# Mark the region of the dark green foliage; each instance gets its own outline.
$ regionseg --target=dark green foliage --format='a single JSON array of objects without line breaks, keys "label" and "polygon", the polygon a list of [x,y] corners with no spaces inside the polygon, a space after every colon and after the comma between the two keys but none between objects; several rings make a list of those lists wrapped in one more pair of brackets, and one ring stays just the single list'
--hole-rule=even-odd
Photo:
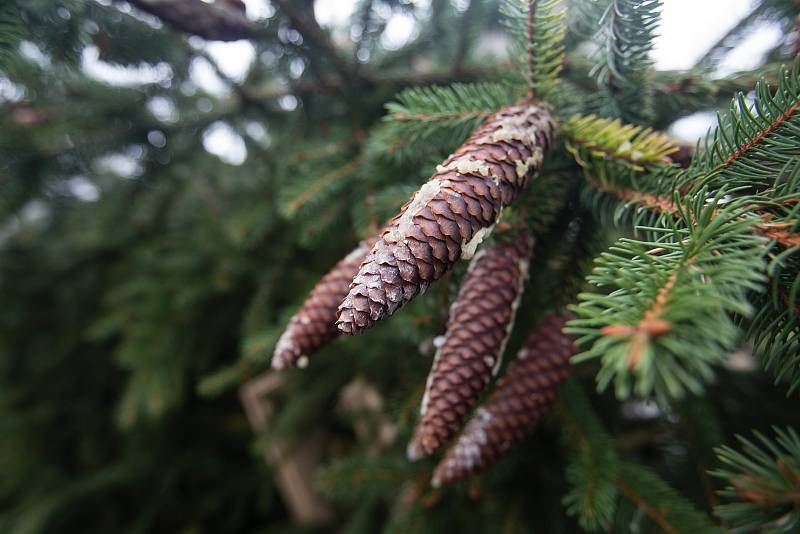
[{"label": "dark green foliage", "polygon": [[630,502],[638,506],[640,512],[625,521],[629,526],[630,531],[665,532],[692,532],[702,534],[721,534],[726,531],[712,523],[708,516],[700,511],[649,469],[632,463],[622,463],[620,470],[620,490]]},{"label": "dark green foliage", "polygon": [[14,52],[20,41],[25,34],[24,29],[23,22],[14,6],[10,5],[0,6],[0,68],[6,68]]},{"label": "dark green foliage", "polygon": [[407,89],[396,95],[396,101],[386,105],[389,114],[385,117],[385,123],[374,135],[375,139],[371,148],[375,157],[383,157],[387,154],[399,160],[413,158],[419,161],[428,158],[441,160],[453,146],[459,145],[484,118],[513,99],[513,88],[498,84],[483,83],[479,84],[454,84],[448,87],[424,87]]},{"label": "dark green foliage", "polygon": [[[516,36],[518,45],[513,54],[518,64],[519,72],[525,73],[525,82],[529,90],[550,101],[559,99],[559,75],[563,67],[566,10],[563,0],[541,0],[534,2],[522,0],[505,0],[501,5],[501,12],[504,16],[504,23],[511,33]],[[532,6],[535,10],[529,24],[529,10]],[[533,34],[529,37],[529,32],[532,28]]]},{"label": "dark green foliage", "polygon": [[573,381],[564,386],[559,413],[564,421],[565,441],[574,451],[572,460],[565,475],[573,488],[564,496],[564,504],[569,515],[578,515],[581,527],[589,532],[608,530],[612,523],[615,514],[619,492],[617,485],[620,467],[613,441],[597,418],[579,386]]},{"label": "dark green foliage", "polygon": [[731,484],[719,493],[727,502],[716,509],[716,514],[732,526],[731,532],[754,532],[785,533],[796,532],[800,524],[800,437],[794,429],[774,428],[775,439],[756,432],[756,442],[737,435],[740,450],[726,446],[718,449],[717,454],[723,467],[717,470],[713,474]]},{"label": "dark green foliage", "polygon": [[703,155],[694,162],[694,170],[705,173],[708,179],[726,187],[747,186],[754,189],[761,189],[773,185],[776,178],[783,175],[782,170],[789,164],[796,164],[800,152],[793,141],[800,131],[800,120],[796,114],[800,101],[800,61],[796,61],[791,71],[782,68],[775,87],[763,81],[756,84],[754,104],[749,106],[742,93],[732,102],[729,113],[720,117],[718,127],[710,133],[706,140]]},{"label": "dark green foliage", "polygon": [[[603,358],[603,370],[597,375],[599,389],[603,389],[613,381],[618,398],[626,398],[633,393],[642,396],[653,394],[662,402],[682,396],[687,390],[697,394],[712,375],[711,365],[722,360],[734,348],[739,335],[730,315],[736,313],[749,316],[748,292],[759,290],[764,279],[763,270],[764,240],[748,233],[754,223],[733,206],[722,211],[701,199],[692,205],[678,207],[680,219],[672,229],[648,228],[655,238],[647,241],[623,239],[600,257],[589,282],[607,290],[611,294],[588,293],[580,295],[581,304],[573,308],[580,318],[573,322],[572,331],[583,335],[580,343],[592,348],[575,359]],[[666,321],[666,331],[662,331],[660,321]]]},{"label": "dark green foliage", "polygon": [[649,58],[653,45],[653,37],[659,21],[660,0],[611,0],[601,19],[601,29],[596,36],[600,59],[593,70],[599,85],[607,91],[609,100],[607,114],[620,117],[627,122],[638,123],[646,123],[652,116],[652,89],[646,81],[647,72],[653,61]]},{"label": "dark green foliage", "polygon": [[[75,532],[548,532],[791,532],[798,522],[797,493],[800,366],[800,283],[797,234],[800,229],[799,63],[791,64],[797,3],[787,0],[758,1],[753,18],[778,22],[786,35],[761,68],[716,79],[706,67],[684,72],[655,72],[650,57],[661,2],[653,0],[523,0],[413,3],[402,0],[362,0],[346,30],[319,27],[310,1],[275,0],[252,41],[254,60],[243,81],[228,79],[205,45],[126,3],[94,0],[6,0],[0,7],[0,481],[0,531],[15,534]],[[404,458],[437,334],[441,334],[466,266],[462,264],[391,320],[359,338],[337,340],[318,354],[307,369],[282,373],[283,384],[269,394],[267,430],[255,436],[239,399],[240,386],[261,373],[284,327],[317,280],[359,240],[374,234],[488,114],[533,94],[543,99],[560,119],[558,138],[538,176],[503,215],[496,232],[525,223],[537,239],[531,273],[505,357],[514,353],[539,318],[572,303],[583,349],[558,403],[526,442],[490,470],[459,486],[435,491],[428,486],[435,459],[412,464]],[[296,524],[268,457],[277,446],[290,453],[315,440],[320,446],[308,479],[331,509],[331,520],[314,528]],[[672,164],[673,142],[658,132],[688,112],[721,108],[734,93],[754,90],[753,100],[738,96],[687,170]],[[206,152],[208,132],[221,128],[235,134],[248,154],[239,166]],[[386,30],[392,13],[413,18],[417,26],[408,43],[388,48]],[[768,437],[710,453],[738,433],[767,430],[772,423],[788,427]],[[95,62],[118,75],[145,73],[151,79],[108,84],[86,69]],[[500,31],[513,42],[507,59],[487,56]],[[196,81],[203,66],[219,78],[220,87],[207,93]],[[715,58],[753,22],[745,21],[712,54]],[[709,513],[722,486],[718,527]]]}]

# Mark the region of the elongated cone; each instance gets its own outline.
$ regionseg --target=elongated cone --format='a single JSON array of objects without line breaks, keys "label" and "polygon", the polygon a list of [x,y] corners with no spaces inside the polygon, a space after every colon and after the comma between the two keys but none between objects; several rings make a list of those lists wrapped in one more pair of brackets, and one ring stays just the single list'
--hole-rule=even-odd
[{"label": "elongated cone", "polygon": [[549,315],[535,328],[499,383],[496,389],[472,417],[455,443],[450,449],[434,471],[432,482],[434,487],[453,482],[483,470],[496,461],[513,446],[521,442],[547,412],[555,398],[561,383],[566,379],[571,370],[569,360],[576,352],[572,337],[562,333],[567,318],[560,315]]},{"label": "elongated cone", "polygon": [[331,269],[315,286],[300,309],[291,319],[288,326],[278,341],[272,360],[272,369],[283,369],[298,366],[303,367],[307,362],[308,356],[326,345],[339,334],[335,324],[337,307],[348,291],[350,283],[360,264],[378,238],[375,237],[364,241]]},{"label": "elongated cone", "polygon": [[433,452],[460,430],[467,415],[475,406],[480,395],[498,369],[513,322],[527,275],[533,241],[527,232],[520,232],[516,239],[481,249],[474,257],[464,278],[458,296],[450,308],[446,334],[436,353],[421,406],[421,416],[414,435],[408,447],[408,459],[415,460]]},{"label": "elongated cone", "polygon": [[544,155],[551,147],[556,126],[553,116],[549,109],[538,103],[528,102],[507,107],[487,118],[462,146],[452,154],[389,223],[363,263],[339,309],[337,324],[340,331],[350,335],[362,332],[379,320],[392,314],[438,279],[461,258],[470,258],[480,242],[490,232],[504,208],[512,203],[529,181],[540,169]]}]

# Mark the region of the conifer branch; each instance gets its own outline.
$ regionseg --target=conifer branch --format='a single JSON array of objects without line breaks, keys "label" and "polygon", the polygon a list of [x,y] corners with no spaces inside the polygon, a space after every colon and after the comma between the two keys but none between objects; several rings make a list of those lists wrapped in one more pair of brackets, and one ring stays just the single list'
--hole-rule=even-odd
[{"label": "conifer branch", "polygon": [[607,530],[613,519],[616,509],[618,494],[616,483],[618,478],[619,462],[613,441],[598,419],[580,386],[572,379],[563,384],[559,402],[554,410],[563,424],[564,440],[572,452],[567,470],[567,479],[572,487],[562,501],[569,515],[577,515],[582,528],[591,531],[600,529]]},{"label": "conifer branch", "polygon": [[526,27],[527,31],[527,61],[528,69],[527,73],[528,83],[528,99],[535,99],[536,93],[534,85],[534,43],[535,35],[534,31],[536,11],[538,0],[528,0],[527,17],[527,23]]},{"label": "conifer branch", "polygon": [[719,493],[728,502],[716,508],[715,513],[732,527],[731,532],[743,532],[764,531],[789,534],[800,527],[800,437],[793,428],[774,428],[775,438],[768,438],[759,432],[755,432],[756,442],[737,435],[742,451],[725,446],[715,450],[722,467],[711,473],[715,477],[725,480],[729,485]]},{"label": "conifer branch", "polygon": [[636,170],[644,170],[645,167],[659,163],[671,163],[669,156],[679,150],[675,143],[666,134],[638,126],[622,123],[619,119],[613,120],[592,115],[584,116],[575,115],[563,125],[563,132],[569,141],[568,150],[574,154],[580,148],[595,156],[626,161]]},{"label": "conifer branch", "polygon": [[411,156],[417,158],[439,151],[446,153],[463,140],[487,116],[514,99],[514,93],[505,85],[488,83],[468,84],[455,83],[448,87],[412,87],[397,94],[396,101],[385,105],[389,113],[384,119],[384,124],[371,138],[370,152],[375,155],[388,153],[397,157]]},{"label": "conifer branch", "polygon": [[225,2],[206,3],[200,0],[127,0],[134,6],[161,19],[170,26],[177,30],[211,40],[232,41],[244,39],[251,39],[257,36],[259,32],[257,27],[247,18],[244,11],[240,10]]},{"label": "conifer branch", "polygon": [[666,518],[666,509],[662,508],[656,508],[650,505],[646,499],[640,495],[622,479],[616,479],[616,485],[622,494],[632,502],[657,524],[665,533],[672,534],[683,534],[673,526]]},{"label": "conifer branch", "polygon": [[306,203],[323,189],[332,183],[350,174],[360,166],[365,158],[360,154],[343,165],[328,172],[315,180],[291,201],[289,205],[290,212],[294,212],[302,208]]},{"label": "conifer branch", "polygon": [[704,153],[692,163],[689,172],[697,178],[691,186],[707,186],[716,189],[724,185],[730,188],[740,186],[755,187],[761,189],[772,187],[785,168],[795,162],[797,157],[796,138],[800,122],[797,111],[800,106],[800,58],[794,62],[791,72],[783,67],[778,76],[777,87],[773,88],[764,80],[758,82],[755,89],[755,101],[751,107],[741,93],[731,104],[729,113],[719,118],[718,127],[706,137]]},{"label": "conifer branch", "polygon": [[564,41],[566,29],[566,9],[562,0],[505,0],[501,5],[501,12],[504,16],[503,22],[517,39],[517,45],[513,55],[519,59],[520,71],[524,72],[525,86],[527,97],[549,100],[559,99],[556,90],[559,84],[559,74],[563,68],[564,56]]},{"label": "conifer branch", "polygon": [[[631,188],[617,187],[607,182],[603,182],[587,174],[586,180],[589,185],[595,189],[609,195],[635,209],[641,208],[656,211],[676,217],[680,217],[680,212],[674,199],[667,196],[648,193]],[[750,204],[749,216],[755,216],[759,222],[753,222],[754,234],[760,235],[774,241],[785,250],[800,246],[800,233],[788,230],[797,226],[797,221],[771,221],[773,215],[769,213],[759,213],[757,204]]]},{"label": "conifer branch", "polygon": [[575,360],[602,358],[603,367],[597,377],[601,390],[614,380],[618,397],[625,398],[634,390],[640,396],[653,392],[661,400],[682,396],[685,389],[697,392],[703,388],[701,378],[712,376],[711,364],[720,362],[737,340],[737,331],[730,316],[731,312],[749,316],[748,292],[759,291],[764,278],[763,238],[752,235],[753,217],[743,217],[742,207],[734,205],[720,209],[699,200],[691,204],[675,204],[677,217],[665,228],[651,227],[646,229],[654,236],[651,240],[639,241],[623,239],[607,253],[598,258],[594,273],[589,279],[593,284],[613,289],[610,295],[586,294],[578,295],[582,303],[573,309],[580,319],[573,321],[571,331],[585,335],[578,341],[589,348]]},{"label": "conifer branch", "polygon": [[741,158],[760,143],[763,139],[774,132],[790,118],[791,118],[800,106],[800,94],[798,98],[780,115],[737,148],[722,162],[721,167],[726,167],[730,165]]},{"label": "conifer branch", "polygon": [[348,87],[362,83],[365,79],[341,56],[340,52],[331,40],[329,35],[322,29],[314,17],[312,8],[310,13],[304,13],[297,7],[297,3],[290,0],[273,0],[280,10],[287,18],[295,29],[330,62],[338,75],[343,86]]},{"label": "conifer branch", "polygon": [[633,503],[659,527],[665,532],[672,534],[722,534],[723,530],[714,525],[706,515],[699,511],[680,494],[650,470],[636,464],[624,461],[620,467],[620,474],[616,482],[621,494]]},{"label": "conifer branch", "polygon": [[599,60],[592,71],[596,78],[599,86],[606,90],[617,115],[628,122],[642,123],[652,115],[652,85],[647,83],[647,72],[653,64],[650,55],[653,44],[654,33],[660,19],[660,0],[612,0],[601,20],[601,30],[596,37],[601,53]]},{"label": "conifer branch", "polygon": [[574,381],[568,381],[563,385],[560,401],[555,409],[563,424],[566,442],[573,451],[566,476],[573,486],[563,500],[569,514],[577,515],[582,528],[589,531],[602,530],[607,532],[617,511],[619,496],[624,497],[665,532],[685,534],[691,533],[720,534],[720,529],[714,526],[706,515],[699,511],[681,495],[653,472],[636,464],[620,460],[616,451],[619,447],[609,435],[597,417],[586,397]]}]

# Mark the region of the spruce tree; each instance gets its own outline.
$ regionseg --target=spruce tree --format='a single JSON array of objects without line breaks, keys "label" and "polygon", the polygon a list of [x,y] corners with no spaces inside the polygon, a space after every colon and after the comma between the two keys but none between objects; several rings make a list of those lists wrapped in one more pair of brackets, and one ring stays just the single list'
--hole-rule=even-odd
[{"label": "spruce tree", "polygon": [[[659,0],[360,1],[345,31],[320,26],[311,0],[273,0],[261,18],[248,16],[239,0],[5,0],[0,7],[0,263],[0,530],[16,534],[47,532],[668,532],[800,532],[800,68],[800,5],[793,0],[761,0],[688,71],[655,71],[651,57],[662,6]],[[720,76],[714,68],[756,25],[780,27],[782,36],[757,70]],[[231,78],[205,45],[213,41],[249,41],[255,57],[243,80]],[[682,145],[667,133],[670,125],[691,112],[718,111],[717,125],[695,146]],[[242,144],[246,157],[214,156],[205,148],[220,129]],[[413,18],[417,31],[400,47],[386,42],[391,16]],[[118,73],[118,83],[106,83],[91,72],[92,61]],[[197,83],[198,68],[212,72],[221,88],[212,92]],[[507,42],[509,51],[494,58],[483,48]]]}]

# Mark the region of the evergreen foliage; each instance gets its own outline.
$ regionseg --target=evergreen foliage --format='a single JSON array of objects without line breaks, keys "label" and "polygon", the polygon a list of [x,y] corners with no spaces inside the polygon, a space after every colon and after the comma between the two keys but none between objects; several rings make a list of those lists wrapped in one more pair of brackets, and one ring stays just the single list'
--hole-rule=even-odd
[{"label": "evergreen foliage", "polygon": [[650,55],[653,45],[653,39],[659,19],[660,0],[611,0],[600,21],[601,29],[596,36],[596,40],[599,45],[599,57],[593,71],[599,86],[605,90],[609,99],[609,114],[620,117],[627,122],[641,123],[651,119],[653,91],[645,81],[648,69],[653,65]]},{"label": "evergreen foliage", "polygon": [[756,433],[757,442],[738,436],[741,451],[727,446],[718,449],[717,454],[723,467],[715,471],[714,475],[731,484],[719,493],[731,502],[718,507],[715,513],[732,526],[731,532],[749,532],[757,529],[766,532],[784,533],[793,532],[800,528],[800,503],[797,496],[800,485],[800,437],[794,429],[774,428],[775,438],[771,439],[760,433]]},{"label": "evergreen foliage", "polygon": [[[800,65],[797,42],[797,1],[763,0],[689,71],[655,71],[651,57],[661,9],[659,0],[360,1],[347,28],[327,29],[316,20],[312,1],[273,0],[260,20],[245,19],[236,0],[180,0],[213,25],[224,14],[244,23],[254,59],[243,78],[231,77],[206,42],[180,23],[147,10],[148,2],[8,0],[0,7],[0,416],[0,530],[14,534],[49,532],[304,532],[296,502],[316,514],[320,532],[793,532],[800,528],[800,404]],[[530,274],[506,351],[515,354],[533,325],[550,313],[571,310],[581,352],[554,408],[526,442],[482,475],[455,487],[433,490],[428,484],[437,459],[412,464],[404,457],[436,343],[466,267],[460,264],[402,311],[361,337],[332,342],[303,371],[267,372],[268,358],[288,321],[319,278],[360,240],[372,236],[489,114],[533,97],[558,117],[557,137],[538,175],[504,213],[488,243],[525,224],[536,239]],[[755,26],[767,21],[782,29],[782,37],[758,69],[719,76],[711,68]],[[665,132],[674,121],[693,111],[718,111],[718,125],[681,161],[684,147]],[[402,44],[386,33],[393,16],[415,21],[415,32]],[[264,378],[274,381],[254,410],[249,388]],[[220,152],[213,141],[222,131],[232,145]],[[496,44],[508,45],[508,55],[491,56]]]}]

